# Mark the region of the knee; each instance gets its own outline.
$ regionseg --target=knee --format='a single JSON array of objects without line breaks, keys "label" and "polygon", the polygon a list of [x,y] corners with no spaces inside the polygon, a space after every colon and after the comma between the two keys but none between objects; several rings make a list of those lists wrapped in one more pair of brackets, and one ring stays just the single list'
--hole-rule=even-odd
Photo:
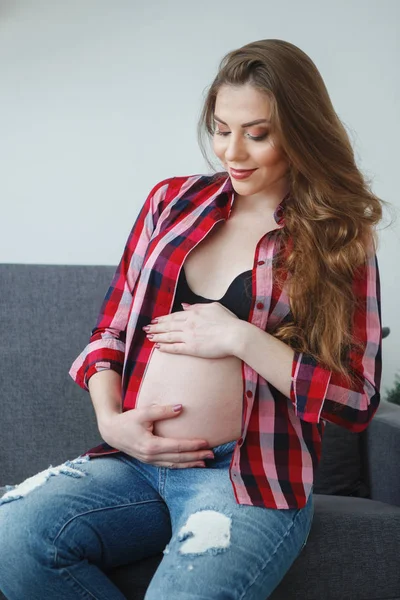
[{"label": "knee", "polygon": [[50,552],[41,518],[31,510],[23,510],[23,500],[0,505],[0,589],[2,589],[2,584],[8,579],[12,580],[17,574],[18,580],[26,576],[34,577],[38,569],[49,561]]},{"label": "knee", "polygon": [[179,554],[202,554],[206,552],[216,554],[225,550],[230,545],[231,529],[231,525],[232,521],[231,517],[215,510],[201,510],[190,515],[185,525],[180,530],[178,534],[178,539],[180,543]]},{"label": "knee", "polygon": [[[85,456],[55,467],[51,467],[30,477],[18,485],[10,488],[0,499],[0,547],[3,551],[0,556],[9,556],[11,561],[15,553],[19,561],[23,555],[30,557],[39,555],[42,559],[42,552],[50,556],[49,546],[52,546],[52,540],[67,516],[65,504],[62,495],[66,482],[70,477],[77,478],[83,478],[86,474],[78,467],[89,460]],[[68,475],[67,479],[58,476]]]},{"label": "knee", "polygon": [[83,552],[83,545],[78,541],[84,538],[90,539],[90,523],[85,523],[85,520],[71,517],[71,512],[65,510],[65,504],[58,496],[47,498],[44,503],[32,502],[33,499],[22,498],[0,506],[0,571],[9,569],[14,564],[24,564],[32,569],[36,566],[56,568],[66,563],[70,564],[80,559]]}]

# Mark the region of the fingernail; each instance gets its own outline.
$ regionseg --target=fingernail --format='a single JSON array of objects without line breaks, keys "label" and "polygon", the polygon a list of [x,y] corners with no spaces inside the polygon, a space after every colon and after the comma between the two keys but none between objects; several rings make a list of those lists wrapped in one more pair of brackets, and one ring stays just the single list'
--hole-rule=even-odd
[{"label": "fingernail", "polygon": [[173,406],[173,411],[177,412],[182,409],[182,404],[178,404]]},{"label": "fingernail", "polygon": [[214,455],[211,453],[207,453],[205,456],[205,458],[212,459],[214,458]]}]

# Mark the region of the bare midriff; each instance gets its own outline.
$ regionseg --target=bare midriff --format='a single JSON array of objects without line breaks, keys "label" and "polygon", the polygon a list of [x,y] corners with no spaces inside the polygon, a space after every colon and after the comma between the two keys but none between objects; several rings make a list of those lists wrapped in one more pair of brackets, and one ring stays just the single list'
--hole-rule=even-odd
[{"label": "bare midriff", "polygon": [[[136,404],[137,408],[156,403],[163,404],[182,404],[183,408],[179,417],[154,422],[154,434],[164,437],[184,439],[196,438],[207,439],[210,448],[237,439],[241,436],[243,395],[242,360],[235,356],[212,359],[160,351],[154,347],[141,384]],[[233,216],[226,221],[219,221],[206,236],[189,254],[184,261],[186,278],[190,287],[195,293],[207,298],[221,298],[234,278],[240,273],[253,267],[255,249],[260,237],[275,226],[270,222],[260,226],[260,219],[241,215]]]},{"label": "bare midriff", "polygon": [[210,359],[193,356],[167,353],[154,348],[141,386],[137,403],[138,408],[152,403],[167,404],[182,404],[183,408],[179,417],[155,422],[153,433],[163,437],[192,439],[191,438],[207,439],[210,448],[239,438],[241,431],[242,403],[243,387],[241,370],[243,361],[233,356],[216,359]]}]

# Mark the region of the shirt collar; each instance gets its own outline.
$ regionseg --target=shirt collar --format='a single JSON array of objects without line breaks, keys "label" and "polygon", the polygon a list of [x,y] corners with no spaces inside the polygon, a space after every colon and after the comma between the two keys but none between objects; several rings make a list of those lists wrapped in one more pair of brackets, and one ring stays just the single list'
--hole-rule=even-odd
[{"label": "shirt collar", "polygon": [[[284,225],[284,211],[291,193],[289,191],[284,197],[276,208],[274,212],[274,218],[277,224],[283,227]],[[227,174],[222,188],[221,193],[225,193],[229,194],[234,192],[234,190],[230,176]],[[233,195],[232,193],[231,201],[233,202]]]}]

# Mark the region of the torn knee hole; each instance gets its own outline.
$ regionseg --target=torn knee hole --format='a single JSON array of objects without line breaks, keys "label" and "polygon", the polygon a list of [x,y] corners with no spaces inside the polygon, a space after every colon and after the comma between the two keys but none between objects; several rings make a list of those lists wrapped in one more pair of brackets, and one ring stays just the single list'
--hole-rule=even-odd
[{"label": "torn knee hole", "polygon": [[82,457],[79,457],[71,461],[67,461],[59,466],[53,467],[51,466],[47,469],[38,473],[35,475],[28,478],[18,485],[12,486],[6,486],[7,491],[0,499],[0,504],[1,504],[25,497],[29,493],[42,485],[52,476],[62,474],[76,478],[85,476],[86,474],[75,466],[89,461],[89,457],[87,455]]},{"label": "torn knee hole", "polygon": [[208,552],[215,555],[230,546],[231,518],[215,510],[203,510],[192,514],[188,519],[186,524],[180,530],[178,534],[178,539],[182,544],[179,550],[179,554],[201,554]]}]

